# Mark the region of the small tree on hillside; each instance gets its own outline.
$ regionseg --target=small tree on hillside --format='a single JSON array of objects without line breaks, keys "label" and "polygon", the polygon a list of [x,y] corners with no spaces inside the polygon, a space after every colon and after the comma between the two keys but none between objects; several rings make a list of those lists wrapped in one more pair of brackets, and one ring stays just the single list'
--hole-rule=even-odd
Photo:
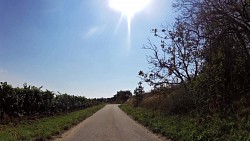
[{"label": "small tree on hillside", "polygon": [[142,86],[142,82],[139,82],[138,84],[138,88],[137,86],[135,90],[134,89],[135,100],[133,101],[134,107],[138,107],[142,101],[143,100],[143,96],[144,90],[143,91],[144,88]]}]

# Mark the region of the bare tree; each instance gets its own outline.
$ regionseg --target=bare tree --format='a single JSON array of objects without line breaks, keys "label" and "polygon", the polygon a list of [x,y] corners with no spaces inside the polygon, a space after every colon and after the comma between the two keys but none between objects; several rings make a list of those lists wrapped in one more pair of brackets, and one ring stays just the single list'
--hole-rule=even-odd
[{"label": "bare tree", "polygon": [[191,27],[187,22],[183,22],[179,20],[177,21],[171,30],[164,28],[162,30],[154,29],[152,31],[157,38],[160,39],[160,45],[153,44],[150,39],[147,46],[146,44],[143,48],[152,51],[154,55],[147,56],[147,60],[151,67],[149,72],[145,73],[142,71],[139,72],[139,75],[147,82],[151,85],[156,86],[163,85],[180,84],[189,81],[196,80],[197,76],[202,69],[203,60],[203,56],[202,52],[205,40],[200,36],[198,31],[190,28]]}]

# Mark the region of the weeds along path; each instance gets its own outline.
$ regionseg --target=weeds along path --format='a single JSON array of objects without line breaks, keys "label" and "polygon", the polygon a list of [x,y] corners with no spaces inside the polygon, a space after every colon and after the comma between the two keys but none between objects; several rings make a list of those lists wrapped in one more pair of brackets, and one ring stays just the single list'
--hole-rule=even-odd
[{"label": "weeds along path", "polygon": [[144,127],[140,125],[128,116],[122,111],[119,109],[118,104],[109,104],[111,105],[107,105],[92,116],[87,119],[79,124],[75,127],[66,132],[60,137],[54,140],[59,141],[162,141],[165,140],[161,138],[156,135],[153,134],[148,130]]}]

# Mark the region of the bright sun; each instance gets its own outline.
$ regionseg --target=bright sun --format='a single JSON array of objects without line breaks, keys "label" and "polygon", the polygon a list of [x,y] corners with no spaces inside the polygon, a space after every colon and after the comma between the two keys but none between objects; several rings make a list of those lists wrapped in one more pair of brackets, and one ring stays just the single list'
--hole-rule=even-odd
[{"label": "bright sun", "polygon": [[122,13],[122,16],[126,16],[127,17],[128,27],[128,31],[130,35],[130,29],[131,19],[135,14],[136,13],[140,11],[149,4],[151,0],[109,0],[109,6],[113,9],[118,11]]},{"label": "bright sun", "polygon": [[126,18],[133,18],[131,17],[135,15],[134,14],[138,12],[144,8],[148,3],[149,5],[150,0],[109,0],[109,6],[114,9],[121,12],[125,15],[128,17]]}]

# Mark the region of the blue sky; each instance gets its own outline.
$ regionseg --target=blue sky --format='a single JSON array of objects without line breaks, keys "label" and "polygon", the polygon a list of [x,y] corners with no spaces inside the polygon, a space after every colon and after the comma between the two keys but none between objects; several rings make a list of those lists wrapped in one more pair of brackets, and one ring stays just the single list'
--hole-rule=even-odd
[{"label": "blue sky", "polygon": [[142,46],[147,43],[148,38],[155,39],[150,31],[154,27],[160,27],[166,23],[172,23],[175,15],[171,6],[173,1],[169,0],[151,0],[150,4],[132,17],[130,43],[128,39],[128,33],[127,22],[125,16],[120,22],[121,13],[110,8],[108,0],[0,0],[0,81],[6,81],[14,86],[21,86],[26,82],[30,85],[41,86],[45,89],[57,92],[86,96],[87,98],[102,97],[112,97],[118,90],[134,90],[140,80],[137,76],[138,70],[147,70],[148,66],[146,59],[147,51],[142,49]]}]

